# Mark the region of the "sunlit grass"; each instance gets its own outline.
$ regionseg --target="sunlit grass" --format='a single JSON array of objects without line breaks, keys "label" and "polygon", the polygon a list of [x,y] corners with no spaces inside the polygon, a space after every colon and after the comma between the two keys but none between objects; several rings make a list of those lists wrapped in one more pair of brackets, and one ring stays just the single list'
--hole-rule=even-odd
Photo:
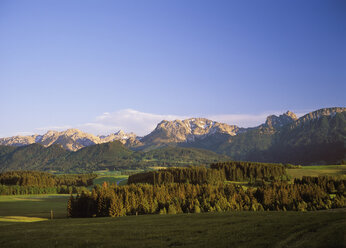
[{"label": "sunlit grass", "polygon": [[346,171],[346,165],[314,165],[312,166],[302,166],[302,169],[315,169],[319,170],[328,169],[343,170]]},{"label": "sunlit grass", "polygon": [[0,216],[0,222],[33,222],[49,220],[46,218],[31,217],[23,216]]},{"label": "sunlit grass", "polygon": [[94,179],[93,183],[95,184],[93,185],[101,185],[105,182],[107,182],[109,184],[117,184],[122,181],[127,180],[128,176],[129,175],[122,175],[118,176],[98,176],[98,177]]},{"label": "sunlit grass", "polygon": [[42,201],[47,198],[60,197],[66,197],[70,195],[66,194],[31,194],[29,195],[0,195],[0,202],[5,202],[24,201]]},{"label": "sunlit grass", "polygon": [[69,195],[62,195],[52,194],[50,195],[27,195],[5,196],[0,196],[0,216],[18,216],[42,218],[45,219],[50,218],[50,212],[53,211],[54,218],[66,218],[67,214],[67,203]]},{"label": "sunlit grass", "polygon": [[167,169],[167,167],[159,166],[154,166],[150,167],[147,167],[154,170]]}]

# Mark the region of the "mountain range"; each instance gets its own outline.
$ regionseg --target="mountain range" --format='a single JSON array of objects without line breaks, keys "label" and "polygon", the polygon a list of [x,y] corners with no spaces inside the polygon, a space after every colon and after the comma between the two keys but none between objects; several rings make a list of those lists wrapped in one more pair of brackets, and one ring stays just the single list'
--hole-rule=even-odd
[{"label": "mountain range", "polygon": [[[70,129],[61,132],[55,131],[49,131],[43,135],[17,136],[0,139],[0,168],[19,167],[15,155],[26,150],[30,146],[30,154],[38,154],[42,159],[35,162],[40,170],[43,165],[49,165],[51,169],[56,169],[66,164],[72,168],[77,165],[81,168],[88,165],[95,169],[104,166],[133,165],[143,166],[149,164],[142,161],[153,161],[153,154],[160,158],[155,160],[155,165],[176,165],[180,154],[189,154],[181,164],[187,165],[193,162],[207,163],[214,160],[225,159],[304,164],[335,163],[345,159],[346,115],[346,108],[339,107],[320,109],[309,113],[299,118],[293,113],[289,111],[279,116],[273,115],[268,116],[264,124],[251,128],[243,128],[202,118],[192,118],[184,120],[161,121],[153,131],[144,137],[139,137],[132,133],[127,134],[122,131],[105,136],[97,136],[83,132],[77,129]],[[30,168],[34,167],[29,162],[21,161]],[[166,152],[167,155],[164,161],[160,161]],[[123,156],[117,157],[120,150]],[[212,159],[205,157],[202,151]]]},{"label": "mountain range", "polygon": [[[55,131],[51,130],[43,135],[36,134],[27,136],[17,136],[0,138],[0,145],[11,146],[22,146],[36,143],[41,144],[46,147],[56,144],[60,145],[65,149],[72,151],[76,151],[80,149],[88,146],[110,142],[117,140],[128,147],[140,150],[148,150],[159,147],[165,144],[179,144],[183,146],[184,142],[189,144],[205,140],[211,137],[221,136],[230,137],[250,130],[253,128],[239,128],[238,126],[221,123],[203,118],[189,118],[191,119],[169,121],[165,120],[161,121],[153,131],[144,137],[140,137],[133,133],[126,133],[121,130],[115,133],[97,136],[83,132],[77,129],[68,129],[64,131]],[[298,118],[291,112],[289,111],[279,117],[274,115],[268,116],[266,123],[260,126],[277,127],[282,126]]]},{"label": "mountain range", "polygon": [[105,143],[110,142],[117,140],[124,144],[131,146],[137,143],[137,136],[133,133],[126,133],[121,130],[115,133],[105,136],[95,136],[95,135],[83,132],[77,129],[68,129],[68,130],[59,132],[50,130],[46,134],[42,135],[37,134],[28,136],[16,136],[5,138],[0,138],[0,145],[13,146],[20,146],[32,144],[37,143],[41,144],[46,147],[50,146],[54,144],[59,144],[64,148],[71,151],[76,151],[84,147],[92,145]]}]

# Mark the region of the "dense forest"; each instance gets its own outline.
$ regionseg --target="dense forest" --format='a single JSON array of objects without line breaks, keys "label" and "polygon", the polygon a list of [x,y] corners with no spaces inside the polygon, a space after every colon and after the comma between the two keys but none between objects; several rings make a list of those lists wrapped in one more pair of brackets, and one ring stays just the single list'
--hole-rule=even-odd
[{"label": "dense forest", "polygon": [[227,180],[232,181],[247,181],[254,182],[257,180],[273,181],[274,180],[286,180],[287,176],[286,171],[284,166],[280,164],[275,164],[251,162],[241,162],[234,161],[230,162],[224,162],[211,164],[209,168],[200,167],[178,168],[171,168],[131,175],[128,179],[128,183],[147,183],[157,185],[171,183],[185,183],[200,184],[211,183],[213,184]]},{"label": "dense forest", "polygon": [[0,195],[32,194],[47,194],[58,193],[65,194],[76,193],[80,193],[83,191],[87,191],[86,187],[93,185],[93,180],[97,176],[94,174],[85,174],[55,175],[48,173],[44,172],[28,171],[13,171],[7,172],[0,173]]},{"label": "dense forest", "polygon": [[193,213],[217,211],[248,210],[252,211],[275,210],[291,210],[300,211],[326,209],[344,207],[346,206],[346,198],[345,191],[341,188],[345,186],[345,181],[336,179],[327,179],[343,191],[336,191],[335,197],[331,197],[325,189],[318,184],[313,183],[315,179],[310,179],[292,184],[284,182],[276,182],[266,185],[261,186],[256,189],[252,188],[245,190],[240,186],[229,183],[204,184],[175,183],[158,185],[144,184],[133,184],[124,186],[110,185],[105,184],[101,187],[95,187],[90,194],[83,193],[75,198],[71,196],[68,202],[68,213],[70,217],[115,216],[146,214],[158,214]]},{"label": "dense forest", "polygon": [[303,176],[301,180],[297,178],[294,180],[294,184],[305,185],[316,185],[320,187],[325,191],[330,194],[341,194],[345,193],[346,179],[342,179],[343,177],[339,178],[341,179],[336,180],[337,177],[328,176],[312,177]]},{"label": "dense forest", "polygon": [[287,176],[285,168],[282,164],[265,163],[251,162],[232,161],[228,162],[223,162],[211,164],[209,168],[223,171],[227,180],[234,181],[244,181],[262,179],[267,181],[272,180],[287,179]]},{"label": "dense forest", "polygon": [[223,171],[217,170],[208,169],[203,167],[192,167],[188,168],[174,168],[162,169],[157,171],[153,171],[135,174],[128,177],[128,184],[137,183],[145,183],[157,185],[173,183],[184,183],[199,184],[210,183],[212,184],[225,181],[225,175]]},{"label": "dense forest", "polygon": [[[270,164],[247,162],[214,163],[210,168],[199,167],[179,168],[172,168],[156,171],[131,175],[126,186],[109,185],[105,183],[101,186],[95,186],[91,193],[82,193],[75,198],[71,195],[68,204],[68,212],[70,217],[118,216],[144,214],[187,213],[194,213],[216,211],[249,210],[254,211],[272,210],[283,211],[289,210],[298,211],[314,210],[346,207],[346,193],[345,188],[346,180],[336,177],[304,177],[300,179],[295,179],[293,183],[286,180],[285,166],[278,164]],[[262,181],[258,186],[245,189],[241,186],[225,180],[245,180],[250,181],[254,179]]]}]

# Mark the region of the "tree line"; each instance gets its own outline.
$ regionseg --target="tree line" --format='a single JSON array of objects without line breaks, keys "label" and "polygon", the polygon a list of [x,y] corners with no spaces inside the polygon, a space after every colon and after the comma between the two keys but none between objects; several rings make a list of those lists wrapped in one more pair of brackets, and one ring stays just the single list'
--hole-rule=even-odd
[{"label": "tree line", "polygon": [[337,180],[335,177],[329,176],[325,176],[313,177],[303,176],[302,179],[295,179],[293,183],[303,185],[303,184],[312,185],[317,185],[323,189],[325,191],[330,194],[342,194],[345,192],[346,180],[341,178]]},{"label": "tree line", "polygon": [[209,169],[202,167],[190,167],[186,168],[170,168],[147,172],[130,175],[128,179],[128,184],[137,183],[145,183],[157,185],[175,183],[182,183],[201,184],[222,182],[226,180],[225,175],[222,171]]},{"label": "tree line", "polygon": [[0,195],[16,195],[37,194],[74,194],[78,193],[87,192],[88,190],[86,187],[82,186],[68,186],[64,185],[51,187],[29,186],[11,185],[1,185],[0,183]]},{"label": "tree line", "polygon": [[96,174],[88,174],[54,175],[46,172],[30,171],[12,171],[0,173],[0,195],[34,194],[63,194],[80,193],[83,191],[87,191],[87,187],[93,185],[93,179],[96,178]]},{"label": "tree line", "polygon": [[258,180],[258,179],[267,181],[271,180],[286,179],[287,176],[285,168],[286,167],[281,164],[252,162],[233,161],[228,162],[224,162],[211,164],[210,168],[224,171],[226,179],[230,181],[245,181]]},{"label": "tree line", "polygon": [[324,188],[317,184],[305,184],[297,183],[291,184],[284,182],[276,182],[271,185],[265,185],[256,189],[255,195],[256,199],[261,203],[262,207],[266,210],[298,210],[302,211],[307,210],[316,210],[346,207],[346,196],[345,191],[336,194],[335,197],[331,197],[328,191]]},{"label": "tree line", "polygon": [[251,162],[226,162],[222,163],[215,163],[210,165],[210,168],[199,167],[179,168],[171,168],[131,175],[128,179],[128,183],[147,183],[157,185],[155,184],[179,183],[184,183],[201,184],[222,182],[226,180],[233,181],[247,181],[266,180],[264,181],[287,179],[286,171],[284,166],[280,164],[275,164]]},{"label": "tree line", "polygon": [[10,171],[8,172],[4,172],[0,173],[0,184],[7,185],[33,186],[46,187],[60,186],[64,185],[69,186],[89,186],[93,185],[93,179],[95,179],[97,175],[95,174],[72,174],[54,175],[50,173],[45,172],[33,171]]},{"label": "tree line", "polygon": [[124,186],[110,185],[106,183],[101,187],[97,186],[93,189],[91,193],[83,193],[75,198],[71,195],[68,204],[68,213],[70,217],[93,217],[110,216],[114,217],[119,216],[143,214],[157,214],[194,213],[220,211],[249,210],[250,211],[279,210],[291,210],[302,211],[346,207],[346,202],[345,191],[341,194],[337,193],[335,197],[331,197],[325,189],[317,184],[303,184],[297,183],[291,184],[280,181],[261,186],[256,189],[252,188],[245,190],[240,186],[229,183],[203,184],[178,183],[156,184],[133,184]]}]

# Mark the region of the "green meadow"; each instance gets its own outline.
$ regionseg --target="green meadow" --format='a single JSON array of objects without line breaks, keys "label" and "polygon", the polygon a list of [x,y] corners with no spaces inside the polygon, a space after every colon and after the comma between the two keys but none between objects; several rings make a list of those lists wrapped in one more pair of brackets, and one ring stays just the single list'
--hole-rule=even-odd
[{"label": "green meadow", "polygon": [[[127,180],[128,176],[126,175],[114,176],[108,175],[110,176],[99,176],[93,180],[94,185],[101,185],[105,182],[107,182],[109,184],[114,184],[114,183],[119,185],[123,185],[127,183]],[[92,185],[91,189],[93,187]]]},{"label": "green meadow", "polygon": [[[299,212],[236,212],[194,214],[164,215],[150,215],[130,216],[114,218],[109,217],[105,218],[66,219],[66,196],[59,197],[49,196],[11,197],[2,198],[0,204],[0,211],[3,221],[0,221],[0,247],[7,247],[344,247],[344,240],[346,220],[346,211],[342,209],[329,211]],[[54,209],[55,219],[49,220],[50,209]]]},{"label": "green meadow", "polygon": [[301,168],[293,169],[287,169],[287,173],[292,177],[290,178],[300,178],[303,176],[314,176],[312,177],[321,176],[339,176],[346,177],[346,165],[317,165],[313,166],[302,166]]},{"label": "green meadow", "polygon": [[66,206],[69,195],[63,195],[24,195],[4,196],[0,196],[0,222],[3,222],[7,220],[9,216],[13,217],[11,221],[16,221],[20,222],[22,216],[27,222],[30,217],[49,219],[51,210],[53,211],[53,218],[66,218]]}]

